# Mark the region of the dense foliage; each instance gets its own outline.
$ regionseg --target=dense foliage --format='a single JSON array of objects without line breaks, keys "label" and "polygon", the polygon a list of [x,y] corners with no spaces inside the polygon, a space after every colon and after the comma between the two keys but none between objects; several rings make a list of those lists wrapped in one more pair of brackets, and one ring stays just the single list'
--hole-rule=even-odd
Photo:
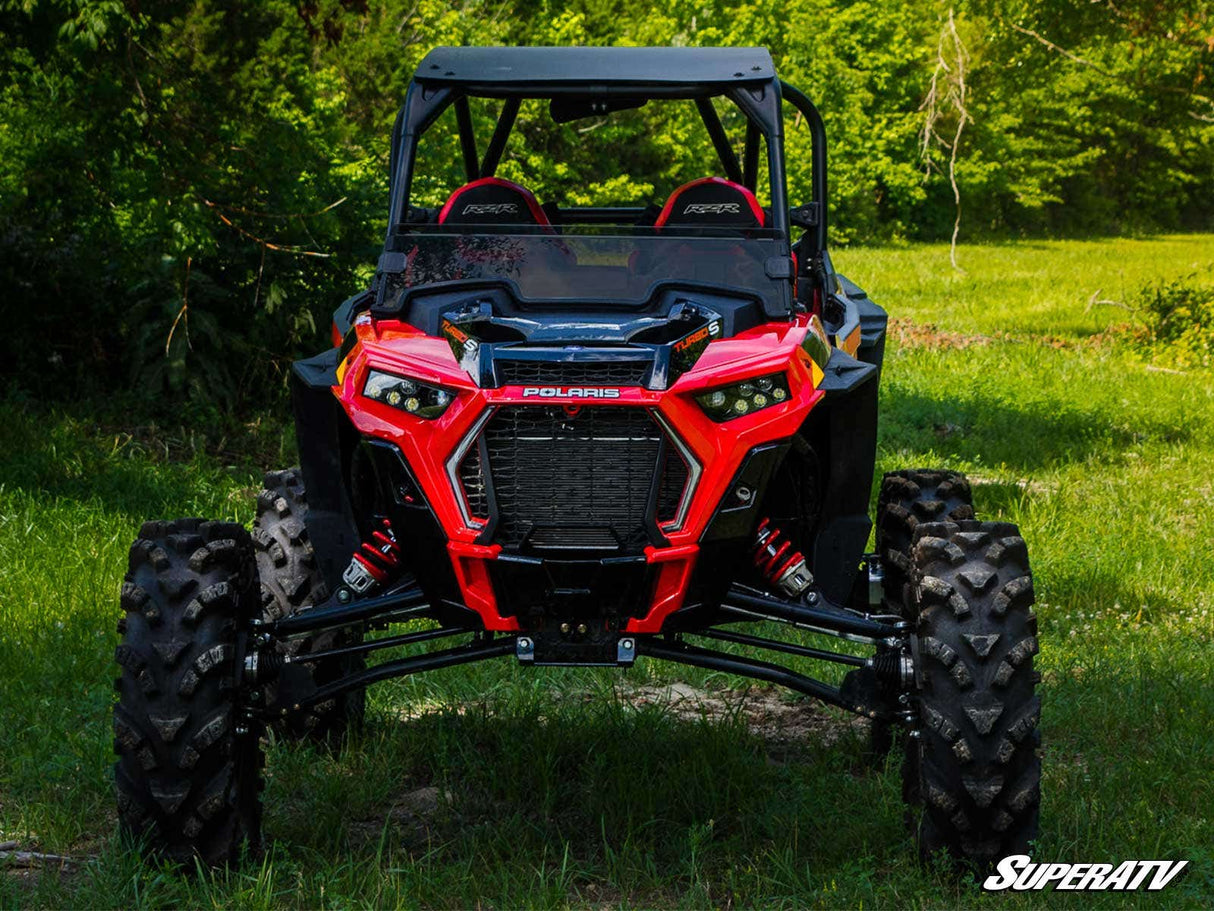
[{"label": "dense foliage", "polygon": [[1134,302],[1144,323],[1147,336],[1157,349],[1167,353],[1167,360],[1180,367],[1209,366],[1214,362],[1214,288],[1194,274],[1182,278],[1162,281],[1145,287]]},{"label": "dense foliage", "polygon": [[[302,0],[158,0],[0,0],[0,276],[5,324],[3,362],[32,394],[137,387],[166,401],[231,408],[275,394],[288,359],[317,345],[333,305],[366,283],[384,227],[389,130],[413,68],[429,47],[441,44],[761,44],[770,47],[784,76],[820,102],[831,138],[831,186],[836,242],[948,237],[956,214],[947,163],[955,137],[963,237],[1208,227],[1214,180],[1214,91],[1205,85],[1214,54],[1214,22],[1204,0],[974,0],[970,2],[838,0],[673,0],[658,7],[635,0]],[[690,107],[674,114],[644,113],[640,132],[614,124],[560,126],[525,108],[501,172],[529,183],[542,199],[598,204],[652,201],[675,179],[697,176],[707,142]],[[457,184],[458,143],[437,133],[423,190],[437,200]],[[789,183],[794,200],[808,183],[807,131],[791,123]],[[489,105],[475,111],[483,128],[493,112]],[[925,106],[935,75],[939,104]]]}]

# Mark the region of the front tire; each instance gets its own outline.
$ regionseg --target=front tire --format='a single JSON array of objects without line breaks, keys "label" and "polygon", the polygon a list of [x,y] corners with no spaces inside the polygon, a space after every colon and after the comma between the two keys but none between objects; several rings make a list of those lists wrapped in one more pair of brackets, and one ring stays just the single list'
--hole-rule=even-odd
[{"label": "front tire", "polygon": [[132,548],[121,594],[120,644],[116,652],[118,701],[113,714],[116,753],[115,782],[121,830],[131,837],[145,840],[152,853],[183,864],[197,859],[214,867],[236,860],[244,843],[258,848],[260,833],[260,726],[244,714],[240,703],[241,671],[247,643],[247,621],[257,610],[257,576],[250,538],[244,528],[234,523],[182,519],[174,522],[146,522]]},{"label": "front tire", "polygon": [[1038,724],[1041,713],[1032,656],[1038,652],[1033,586],[1025,543],[1014,524],[964,521],[918,525],[913,544],[913,589],[916,611],[919,731],[908,740],[904,792],[922,803],[912,808],[920,854],[925,858],[942,849],[953,856],[985,867],[1010,854],[1026,853],[1038,830],[1041,769]]},{"label": "front tire", "polygon": [[905,587],[911,581],[913,570],[912,546],[916,530],[922,523],[971,520],[975,518],[971,486],[965,475],[954,471],[931,469],[906,469],[885,474],[879,491],[877,513],[877,552],[882,564],[884,595],[888,607],[911,619]]},{"label": "front tire", "polygon": [[[298,468],[269,472],[257,500],[257,514],[252,535],[260,578],[263,619],[269,621],[291,616],[323,602],[329,594],[319,570],[305,522],[308,506],[303,482]],[[294,740],[306,739],[337,744],[351,729],[361,727],[365,712],[365,689],[352,690],[340,697],[294,712],[291,707],[314,689],[365,668],[362,656],[345,656],[312,663],[288,665],[267,688],[269,708],[282,719],[273,726],[278,735]],[[356,644],[362,641],[361,627],[346,627],[289,639],[277,644],[280,654],[299,658],[309,654]],[[284,707],[289,714],[280,716]]]},{"label": "front tire", "polygon": [[[914,620],[913,598],[907,594],[913,571],[912,545],[916,529],[924,522],[969,520],[975,517],[971,487],[967,478],[959,472],[934,469],[906,469],[884,474],[878,496],[876,538],[877,553],[883,573],[883,598],[886,610],[909,620]],[[893,747],[894,732],[890,722],[872,721],[868,756],[875,761],[883,760]],[[891,705],[900,693],[884,686],[880,692]]]}]

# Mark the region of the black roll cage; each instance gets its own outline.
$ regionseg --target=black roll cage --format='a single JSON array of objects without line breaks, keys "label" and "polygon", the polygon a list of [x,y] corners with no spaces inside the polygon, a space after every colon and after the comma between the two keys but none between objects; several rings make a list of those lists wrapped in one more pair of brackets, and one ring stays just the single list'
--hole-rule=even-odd
[{"label": "black roll cage", "polygon": [[[802,241],[806,261],[821,259],[827,244],[827,207],[826,134],[821,114],[804,93],[774,76],[724,87],[718,81],[695,86],[654,81],[615,81],[589,87],[582,84],[520,85],[498,82],[435,83],[425,78],[420,68],[409,88],[394,125],[389,169],[390,205],[386,246],[409,223],[409,196],[418,141],[448,107],[454,106],[465,172],[469,181],[494,175],[513,128],[522,100],[569,98],[606,103],[613,99],[693,99],[728,178],[755,191],[757,181],[760,137],[766,138],[772,191],[772,214],[775,230],[791,241],[790,223],[808,230]],[[787,100],[806,120],[812,139],[812,199],[790,211],[784,165],[782,101]],[[472,98],[503,98],[503,106],[483,157],[479,157],[468,100]],[[741,110],[748,122],[741,163],[729,141],[711,99],[725,96]],[[575,209],[580,219],[593,223],[613,223],[643,211],[623,208]]]}]

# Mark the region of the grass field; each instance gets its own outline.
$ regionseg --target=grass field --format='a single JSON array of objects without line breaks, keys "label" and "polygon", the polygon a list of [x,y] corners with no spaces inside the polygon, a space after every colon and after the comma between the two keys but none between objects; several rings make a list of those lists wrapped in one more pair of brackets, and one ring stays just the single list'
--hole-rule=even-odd
[{"label": "grass field", "polygon": [[[239,871],[191,877],[135,861],[114,837],[109,716],[118,585],[130,540],[144,518],[196,514],[249,521],[258,471],[248,456],[221,457],[184,431],[95,427],[88,419],[11,402],[0,410],[0,842],[78,859],[66,871],[0,869],[0,906],[63,906],[814,907],[1211,907],[1214,895],[1214,374],[1161,368],[1141,346],[1104,331],[1130,315],[1091,299],[1126,301],[1148,282],[1212,268],[1214,237],[962,247],[963,275],[951,271],[945,247],[845,250],[835,263],[899,319],[884,375],[880,467],[947,466],[971,473],[980,515],[1018,522],[1030,546],[1039,597],[1045,778],[1039,859],[1107,863],[1132,858],[1188,858],[1188,874],[1163,895],[983,893],[973,881],[918,867],[902,821],[897,762],[873,770],[858,757],[864,731],[844,716],[764,688],[688,669],[641,664],[626,672],[576,670],[532,672],[502,661],[385,684],[372,691],[369,726],[355,745],[338,756],[282,744],[270,745],[266,799],[268,854]],[[286,434],[270,421],[253,430],[254,450],[278,465],[290,458]]]}]

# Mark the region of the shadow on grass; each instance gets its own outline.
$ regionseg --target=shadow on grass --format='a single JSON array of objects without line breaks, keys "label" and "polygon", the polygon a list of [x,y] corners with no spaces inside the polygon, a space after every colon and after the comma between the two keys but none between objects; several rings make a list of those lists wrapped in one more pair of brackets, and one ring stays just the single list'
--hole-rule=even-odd
[{"label": "shadow on grass", "polygon": [[1142,417],[1131,427],[1075,404],[1055,407],[1036,402],[1024,404],[970,390],[936,394],[891,383],[883,389],[880,437],[884,449],[958,458],[974,463],[1004,466],[1023,475],[1100,457],[1146,441],[1183,442],[1191,437],[1189,429]]},{"label": "shadow on grass", "polygon": [[187,512],[192,505],[226,496],[234,484],[249,484],[259,473],[245,459],[235,467],[223,468],[209,455],[170,450],[168,455],[158,449],[169,444],[154,440],[142,440],[123,432],[109,432],[90,422],[0,403],[0,425],[4,428],[0,454],[0,482],[8,492],[26,492],[40,502],[56,497],[81,503],[96,502],[107,510],[131,516],[136,522],[150,518],[164,518]]},{"label": "shadow on grass", "polygon": [[1179,615],[1193,610],[1195,604],[1172,597],[1150,581],[1135,577],[1127,579],[1088,563],[1080,553],[1067,561],[1053,561],[1047,578],[1038,580],[1038,600],[1047,602],[1051,611],[1063,609],[1063,615],[1046,614],[1050,624],[1059,624],[1061,632],[1081,627],[1101,613],[1103,623],[1111,623],[1114,632],[1121,621],[1157,623],[1172,615]]},{"label": "shadow on grass", "polygon": [[[556,868],[571,871],[563,895],[584,895],[586,883],[608,884],[607,903],[622,900],[652,904],[708,881],[728,890],[705,904],[720,904],[729,894],[769,903],[772,895],[794,895],[802,907],[845,870],[914,871],[913,848],[904,826],[896,755],[879,771],[863,764],[855,737],[831,743],[807,737],[791,761],[774,760],[779,751],[736,718],[709,725],[674,717],[661,709],[551,694],[539,704],[500,703],[446,708],[410,721],[378,721],[353,748],[335,759],[320,759],[308,750],[276,749],[270,765],[274,780],[267,794],[267,825],[281,851],[323,861],[334,857],[399,873],[421,866],[415,898],[423,904],[514,893],[518,886],[502,880]],[[1194,686],[1198,648],[1186,649],[1186,675],[1167,673],[1164,655],[1147,657],[1141,674],[1106,655],[1085,674],[1049,675],[1044,690],[1047,780],[1066,785],[1051,792],[1041,838],[1042,851],[1065,844],[1099,853],[1114,850],[1191,856],[1190,841],[1159,842],[1159,832],[1182,826],[1181,839],[1201,837],[1208,783],[1175,798],[1165,782],[1144,792],[1167,794],[1156,815],[1133,813],[1143,796],[1141,743],[1155,743],[1148,765],[1158,770],[1208,767],[1210,709]],[[1113,842],[1088,809],[1090,802],[1125,811]],[[1109,737],[1090,717],[1105,717],[1118,705],[1119,737]],[[446,871],[473,871],[486,878],[478,885],[457,884]]]},{"label": "shadow on grass", "polygon": [[[578,867],[591,868],[627,888],[657,889],[694,874],[697,864],[726,869],[774,849],[803,862],[843,862],[868,852],[873,843],[909,851],[899,808],[880,799],[892,789],[862,761],[860,737],[848,734],[832,744],[812,739],[801,742],[795,758],[785,763],[789,745],[773,744],[750,730],[740,716],[709,724],[677,718],[659,706],[629,706],[623,701],[586,703],[556,696],[544,705],[442,711],[406,722],[378,723],[334,764],[346,772],[289,748],[276,752],[270,766],[276,782],[267,793],[267,826],[281,844],[374,855],[385,836],[393,851],[416,857],[436,850],[443,864],[460,865],[490,857],[533,868],[564,848]],[[426,811],[418,811],[416,793],[428,784]]]}]

